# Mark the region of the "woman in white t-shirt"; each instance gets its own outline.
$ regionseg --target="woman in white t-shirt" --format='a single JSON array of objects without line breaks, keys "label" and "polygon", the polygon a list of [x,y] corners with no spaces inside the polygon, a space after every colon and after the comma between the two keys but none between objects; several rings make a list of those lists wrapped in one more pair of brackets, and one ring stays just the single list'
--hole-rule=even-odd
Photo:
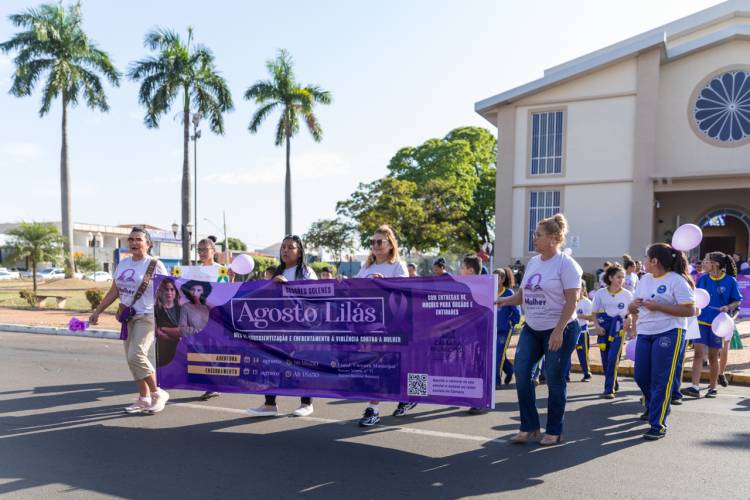
[{"label": "woman in white t-shirt", "polygon": [[525,324],[521,332],[515,357],[516,383],[520,411],[521,425],[520,432],[510,440],[514,443],[524,443],[540,434],[540,423],[536,403],[535,387],[531,376],[534,365],[544,356],[548,391],[548,415],[545,435],[539,445],[548,446],[561,443],[567,389],[565,378],[571,355],[578,341],[580,329],[576,316],[576,309],[582,274],[581,266],[569,256],[559,251],[564,242],[568,224],[563,214],[557,214],[552,217],[540,221],[534,234],[535,250],[540,253],[529,260],[518,293],[508,298],[501,299],[496,302],[497,306],[523,305],[525,316]]},{"label": "woman in white t-shirt", "polygon": [[[127,324],[129,336],[123,341],[128,365],[138,388],[139,396],[134,403],[124,409],[128,413],[155,413],[163,410],[169,396],[167,392],[157,387],[154,364],[152,360],[154,356],[153,348],[155,334],[153,279],[137,301],[133,301],[153,258],[148,254],[153,245],[149,233],[141,227],[134,227],[128,237],[128,246],[131,256],[124,259],[117,265],[112,286],[99,305],[94,310],[89,319],[92,325],[97,324],[99,315],[117,299],[123,304],[133,308],[135,315]],[[167,275],[166,267],[157,259],[153,274]]]},{"label": "woman in white t-shirt", "polygon": [[[317,276],[314,271],[305,264],[305,257],[304,244],[298,235],[288,235],[283,239],[280,249],[280,265],[275,269],[272,281],[276,283],[285,283],[289,281],[310,280],[318,280]],[[279,415],[275,395],[265,395],[265,404],[257,408],[246,409],[247,413],[254,417],[267,417]],[[292,412],[292,416],[310,416],[313,412],[312,397],[301,397],[301,405]]]},{"label": "woman in white t-shirt", "polygon": [[[209,238],[205,238],[198,242],[198,246],[197,248],[200,265],[203,266],[212,268],[218,277],[218,271],[222,266],[214,260],[216,251],[214,237],[210,236]],[[198,398],[204,401],[220,396],[220,393],[215,391],[207,391]]]},{"label": "woman in white t-shirt", "polygon": [[676,368],[679,364],[684,343],[684,337],[687,326],[687,318],[699,315],[695,305],[694,283],[688,273],[688,262],[685,254],[664,243],[650,245],[644,262],[646,273],[637,286],[629,311],[636,319],[635,379],[644,395],[646,411],[641,418],[649,422],[650,428],[642,437],[648,440],[656,440],[665,436],[667,429],[666,417],[669,413]]},{"label": "woman in white t-shirt", "polygon": [[[382,225],[375,232],[370,240],[371,252],[364,265],[354,278],[396,278],[401,277],[408,278],[409,274],[405,264],[400,260],[399,255],[398,243],[394,232],[390,226]],[[380,421],[379,412],[379,401],[370,401],[358,425],[368,427],[376,425]],[[397,417],[405,415],[409,411],[418,404],[410,402],[401,402],[392,415]]]}]

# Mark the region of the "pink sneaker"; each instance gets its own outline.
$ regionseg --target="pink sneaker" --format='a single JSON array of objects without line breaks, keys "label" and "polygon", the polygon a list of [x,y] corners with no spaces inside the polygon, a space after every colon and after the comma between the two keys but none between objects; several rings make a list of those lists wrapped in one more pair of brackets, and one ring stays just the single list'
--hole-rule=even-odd
[{"label": "pink sneaker", "polygon": [[129,406],[124,409],[125,412],[131,414],[140,413],[146,410],[151,407],[152,403],[152,397],[139,397]]},{"label": "pink sneaker", "polygon": [[162,411],[170,397],[168,393],[160,388],[158,388],[156,392],[152,393],[152,404],[145,410],[149,413],[156,413]]}]

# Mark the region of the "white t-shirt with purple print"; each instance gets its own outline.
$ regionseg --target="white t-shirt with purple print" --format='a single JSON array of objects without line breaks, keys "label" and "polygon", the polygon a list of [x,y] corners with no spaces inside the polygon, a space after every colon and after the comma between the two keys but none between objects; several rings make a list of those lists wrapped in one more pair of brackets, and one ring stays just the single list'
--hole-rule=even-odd
[{"label": "white t-shirt with purple print", "polygon": [[[578,263],[571,257],[559,252],[555,256],[545,261],[538,254],[530,259],[527,265],[521,285],[521,289],[523,296],[523,306],[526,322],[533,330],[547,330],[554,329],[559,321],[565,302],[564,289],[578,289],[581,285],[582,270]],[[577,318],[575,311],[570,320],[571,321]]]}]

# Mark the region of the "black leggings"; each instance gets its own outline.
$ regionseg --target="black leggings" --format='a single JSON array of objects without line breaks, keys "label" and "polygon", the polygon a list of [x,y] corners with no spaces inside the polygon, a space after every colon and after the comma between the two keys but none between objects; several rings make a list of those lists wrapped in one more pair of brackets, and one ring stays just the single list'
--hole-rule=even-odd
[{"label": "black leggings", "polygon": [[[265,405],[271,406],[275,406],[276,404],[276,395],[265,395]],[[311,405],[312,403],[312,398],[308,397],[301,397],[300,400],[301,400],[301,404]]]}]

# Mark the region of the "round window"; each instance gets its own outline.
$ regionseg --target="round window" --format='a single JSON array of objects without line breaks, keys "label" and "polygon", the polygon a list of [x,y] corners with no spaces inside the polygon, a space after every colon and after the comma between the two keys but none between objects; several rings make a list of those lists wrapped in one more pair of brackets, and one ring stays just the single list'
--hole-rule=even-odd
[{"label": "round window", "polygon": [[723,71],[708,78],[697,87],[693,94],[691,119],[694,130],[698,136],[710,143],[723,146],[738,146],[750,142],[750,70],[742,69],[733,69]]}]

